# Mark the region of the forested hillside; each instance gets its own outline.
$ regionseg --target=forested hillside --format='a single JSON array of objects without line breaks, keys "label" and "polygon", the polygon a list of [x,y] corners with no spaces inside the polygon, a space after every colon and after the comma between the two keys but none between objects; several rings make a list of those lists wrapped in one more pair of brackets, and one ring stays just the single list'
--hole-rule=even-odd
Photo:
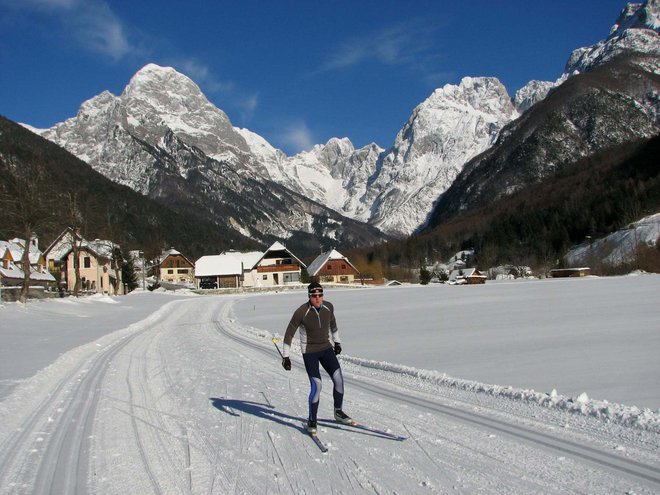
[{"label": "forested hillside", "polygon": [[476,254],[475,263],[483,269],[502,263],[510,263],[549,268],[555,267],[570,246],[583,242],[588,235],[596,239],[646,215],[660,211],[660,136],[649,140],[639,141],[604,150],[572,164],[544,182],[529,186],[508,197],[494,202],[487,207],[473,210],[422,234],[403,240],[352,252],[362,260],[368,270],[380,269],[384,271],[391,265],[413,268],[435,261],[446,260],[458,250],[473,248]]},{"label": "forested hillside", "polygon": [[131,249],[143,249],[150,255],[156,255],[164,248],[172,246],[193,259],[204,254],[218,253],[225,249],[253,249],[259,247],[255,242],[241,236],[234,231],[222,231],[215,226],[198,219],[175,212],[166,206],[143,196],[126,187],[114,183],[68,152],[11,121],[0,117],[0,199],[2,203],[0,210],[0,238],[5,239],[23,235],[19,215],[28,209],[41,210],[40,228],[35,232],[40,237],[40,245],[44,247],[67,226],[76,223],[85,238],[107,238],[119,243],[124,251]]}]

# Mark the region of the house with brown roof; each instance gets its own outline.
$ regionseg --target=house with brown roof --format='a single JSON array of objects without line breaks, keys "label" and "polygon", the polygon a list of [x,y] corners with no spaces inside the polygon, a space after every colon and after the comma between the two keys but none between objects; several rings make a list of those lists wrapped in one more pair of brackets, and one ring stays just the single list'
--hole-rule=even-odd
[{"label": "house with brown roof", "polygon": [[194,283],[194,273],[195,267],[194,263],[174,248],[168,250],[163,252],[160,258],[159,265],[159,282],[175,284],[190,284]]},{"label": "house with brown roof", "polygon": [[452,270],[449,276],[449,284],[454,285],[461,285],[465,284],[469,285],[480,284],[485,284],[487,277],[486,275],[475,268],[464,268],[460,269]]},{"label": "house with brown roof", "polygon": [[353,283],[360,275],[359,271],[344,255],[333,249],[330,252],[320,254],[308,267],[308,273],[312,281],[322,282],[347,283]]}]

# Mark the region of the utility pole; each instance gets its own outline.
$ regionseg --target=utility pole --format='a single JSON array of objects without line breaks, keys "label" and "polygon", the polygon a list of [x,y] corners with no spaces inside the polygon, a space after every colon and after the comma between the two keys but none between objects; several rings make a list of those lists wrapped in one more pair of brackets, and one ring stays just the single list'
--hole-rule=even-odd
[{"label": "utility pole", "polygon": [[139,254],[142,266],[141,268],[142,274],[142,289],[145,290],[145,279],[146,261],[144,257],[144,252],[139,250],[138,254]]}]

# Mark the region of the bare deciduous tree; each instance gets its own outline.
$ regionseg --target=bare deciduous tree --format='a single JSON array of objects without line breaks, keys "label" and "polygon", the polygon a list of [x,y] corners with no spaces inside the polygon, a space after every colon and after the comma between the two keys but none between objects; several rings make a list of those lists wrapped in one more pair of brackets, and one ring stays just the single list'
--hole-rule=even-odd
[{"label": "bare deciduous tree", "polygon": [[28,296],[31,275],[30,248],[32,241],[38,232],[50,228],[55,224],[57,216],[57,192],[51,186],[44,166],[37,162],[33,162],[29,164],[14,164],[4,163],[3,168],[8,172],[0,186],[0,209],[2,209],[7,231],[16,233],[26,241],[20,265],[24,275],[19,301],[24,303]]}]

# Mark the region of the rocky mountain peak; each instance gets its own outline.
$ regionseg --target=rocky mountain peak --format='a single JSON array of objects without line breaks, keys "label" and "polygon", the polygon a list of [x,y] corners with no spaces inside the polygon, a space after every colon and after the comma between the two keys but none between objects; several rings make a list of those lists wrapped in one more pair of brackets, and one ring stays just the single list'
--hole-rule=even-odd
[{"label": "rocky mountain peak", "polygon": [[638,3],[629,3],[622,11],[617,21],[611,29],[608,38],[592,46],[577,49],[573,51],[565,67],[564,75],[559,79],[558,84],[576,74],[587,72],[623,54],[641,54],[647,56],[653,56],[654,60],[647,62],[647,69],[653,71],[660,70],[658,59],[660,55],[660,41],[659,37],[660,23],[660,0],[648,0],[642,4]]},{"label": "rocky mountain peak", "polygon": [[611,27],[609,38],[620,36],[625,31],[629,29],[647,29],[655,31],[656,33],[660,32],[660,0],[648,0],[644,3],[629,3],[622,11],[614,26]]},{"label": "rocky mountain peak", "polygon": [[466,162],[489,147],[496,140],[500,130],[518,115],[505,88],[498,79],[490,77],[464,77],[458,85],[448,84],[434,91],[429,98],[416,107],[408,121],[397,136],[394,145],[380,160],[377,175],[371,178],[367,198],[373,202],[371,223],[386,231],[406,235],[418,228],[425,222],[427,212],[431,211],[434,202],[451,184]]},{"label": "rocky mountain peak", "polygon": [[514,99],[514,104],[517,110],[521,113],[523,113],[537,102],[543,100],[549,92],[556,84],[549,81],[532,80],[516,92]]},{"label": "rocky mountain peak", "polygon": [[226,145],[232,146],[242,151],[247,151],[248,147],[241,135],[235,131],[227,115],[208,100],[199,87],[189,78],[170,67],[162,67],[155,64],[148,64],[135,74],[126,87],[121,96],[124,113],[123,126],[132,134],[154,145],[168,129],[189,145],[198,147],[211,157],[220,157],[226,154]]}]

